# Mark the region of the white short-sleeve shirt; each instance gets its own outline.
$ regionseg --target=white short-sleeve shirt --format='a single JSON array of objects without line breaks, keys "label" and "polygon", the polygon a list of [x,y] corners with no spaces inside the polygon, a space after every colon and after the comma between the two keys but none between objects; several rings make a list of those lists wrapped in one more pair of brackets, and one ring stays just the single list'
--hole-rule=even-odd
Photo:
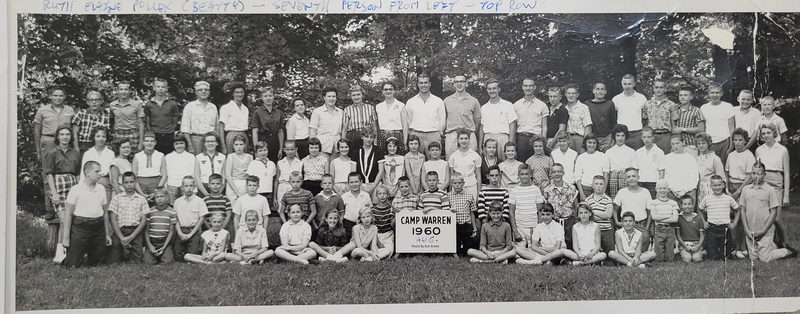
[{"label": "white short-sleeve shirt", "polygon": [[646,97],[638,92],[634,92],[632,95],[628,96],[622,93],[613,97],[612,100],[617,111],[617,123],[626,125],[630,131],[642,130],[642,109],[647,101]]},{"label": "white short-sleeve shirt", "polygon": [[387,104],[385,101],[378,104],[375,107],[378,119],[378,123],[381,130],[402,130],[402,123],[401,116],[402,112],[405,107],[405,104],[395,99],[391,104]]},{"label": "white short-sleeve shirt", "polygon": [[501,99],[496,103],[494,104],[490,101],[485,104],[481,107],[481,125],[485,134],[509,134],[509,124],[517,120],[517,115],[515,110],[513,104],[505,100]]},{"label": "white short-sleeve shirt", "polygon": [[107,204],[108,200],[107,200],[104,186],[96,183],[93,189],[87,186],[85,183],[81,182],[71,188],[67,196],[66,203],[75,206],[74,215],[87,218],[96,218],[104,216],[103,206]]},{"label": "white short-sleeve shirt", "polygon": [[615,204],[621,207],[621,213],[631,211],[634,215],[635,219],[637,222],[645,220],[647,217],[647,213],[646,208],[648,204],[652,199],[649,191],[645,188],[639,187],[635,192],[626,187],[626,188],[619,190],[614,199]]},{"label": "white short-sleeve shirt", "polygon": [[728,120],[734,116],[735,112],[733,106],[729,103],[723,101],[719,104],[714,106],[710,103],[703,104],[700,109],[705,119],[706,133],[710,135],[713,143],[718,143],[727,139],[730,137],[730,131],[728,125]]},{"label": "white short-sleeve shirt", "polygon": [[224,123],[224,131],[244,131],[248,130],[249,109],[243,103],[240,107],[232,100],[221,107],[219,113],[219,121]]}]

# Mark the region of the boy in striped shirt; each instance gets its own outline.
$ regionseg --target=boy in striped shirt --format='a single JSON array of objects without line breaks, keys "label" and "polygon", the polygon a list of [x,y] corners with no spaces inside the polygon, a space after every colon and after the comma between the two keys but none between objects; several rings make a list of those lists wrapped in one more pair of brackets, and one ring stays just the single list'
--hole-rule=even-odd
[{"label": "boy in striped shirt", "polygon": [[[225,219],[223,223],[223,228],[227,230],[231,234],[235,234],[235,232],[233,220],[232,207],[230,199],[222,193],[223,181],[222,175],[214,173],[209,176],[209,195],[204,198],[203,199],[209,213],[219,212],[224,215]],[[205,219],[205,229],[210,229],[210,223],[209,219]]]},{"label": "boy in striped shirt", "polygon": [[540,189],[532,183],[533,172],[531,168],[528,164],[521,164],[518,168],[519,185],[510,190],[509,203],[512,229],[514,230],[514,240],[522,247],[532,247],[532,235],[535,228],[538,223],[538,211],[542,206],[544,202],[544,198]]},{"label": "boy in striped shirt", "polygon": [[593,220],[599,227],[601,234],[601,250],[606,253],[615,249],[615,237],[613,225],[622,225],[614,214],[613,201],[606,193],[606,185],[605,176],[601,175],[597,175],[593,177],[593,194],[589,195],[584,201],[592,208],[592,216]]},{"label": "boy in striped shirt", "polygon": [[494,201],[500,201],[503,205],[502,217],[508,222],[510,218],[510,213],[508,201],[509,197],[508,191],[500,186],[501,172],[498,166],[494,165],[488,168],[489,186],[483,186],[478,195],[477,209],[478,217],[481,223],[486,223],[488,220],[487,211],[490,205]]},{"label": "boy in striped shirt", "polygon": [[428,186],[428,190],[420,194],[417,206],[417,210],[423,210],[423,213],[427,213],[431,210],[450,210],[450,204],[448,194],[438,189],[438,173],[434,171],[428,171],[426,175],[426,182]]},{"label": "boy in striped shirt", "polygon": [[[729,195],[724,193],[725,183],[724,179],[718,175],[713,175],[710,180],[712,193],[704,197],[697,206],[706,215],[705,231],[706,238],[704,245],[708,259],[715,260],[723,259],[727,254],[731,252],[733,247],[730,237],[730,233],[735,227],[739,220],[739,204]],[[735,211],[735,215],[732,222],[730,218],[731,210]]]},{"label": "boy in striped shirt", "polygon": [[171,243],[175,232],[175,225],[177,221],[177,215],[169,205],[169,196],[165,187],[156,188],[154,195],[156,204],[146,216],[146,228],[145,235],[146,248],[144,256],[144,260],[146,264],[169,263],[174,262],[174,255]]},{"label": "boy in striped shirt", "polygon": [[656,182],[657,197],[649,202],[645,208],[649,211],[654,223],[654,232],[653,239],[655,255],[655,261],[661,261],[672,262],[674,259],[674,251],[676,239],[676,235],[674,227],[678,220],[680,207],[677,202],[668,197],[669,191],[667,180],[661,179]]}]

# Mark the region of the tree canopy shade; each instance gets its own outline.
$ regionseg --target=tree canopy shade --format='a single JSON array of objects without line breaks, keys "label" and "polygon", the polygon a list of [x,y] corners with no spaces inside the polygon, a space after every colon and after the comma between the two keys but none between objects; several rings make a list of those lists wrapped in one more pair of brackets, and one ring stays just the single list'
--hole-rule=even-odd
[{"label": "tree canopy shade", "polygon": [[[606,82],[610,97],[621,91],[620,79],[626,72],[638,75],[637,89],[649,97],[651,81],[657,76],[668,80],[673,99],[679,85],[688,84],[698,89],[695,104],[705,103],[705,88],[710,81],[726,83],[725,100],[734,103],[739,89],[754,89],[756,96],[770,95],[785,99],[781,114],[789,121],[799,118],[796,99],[799,81],[800,15],[792,13],[681,14],[523,14],[501,15],[117,15],[18,15],[18,147],[20,184],[41,182],[32,139],[33,115],[40,104],[46,102],[45,88],[54,85],[66,86],[69,103],[81,108],[86,89],[100,88],[109,102],[114,96],[113,82],[129,79],[140,98],[148,97],[153,77],[165,77],[170,83],[170,95],[183,104],[192,99],[192,83],[200,78],[212,81],[212,101],[219,106],[228,100],[224,82],[243,80],[251,91],[268,84],[276,87],[279,106],[285,106],[292,97],[303,97],[315,106],[321,104],[320,89],[333,85],[343,92],[356,82],[366,88],[365,101],[373,105],[381,100],[378,83],[389,80],[398,85],[398,98],[403,101],[416,94],[416,76],[428,72],[433,79],[432,92],[443,97],[452,92],[449,82],[455,74],[466,74],[470,81],[468,91],[484,103],[487,99],[482,82],[491,77],[501,80],[501,97],[513,101],[522,96],[521,80],[529,76],[537,82],[537,93],[543,97],[548,86],[577,82],[581,89],[581,99],[591,98],[590,86],[595,82]],[[702,32],[710,26],[729,30],[735,35],[732,51],[715,46]],[[349,104],[349,94],[341,92],[339,106]],[[247,103],[252,106],[259,95],[250,93]],[[799,141],[795,135],[789,143]],[[790,126],[793,135],[797,126]]]}]

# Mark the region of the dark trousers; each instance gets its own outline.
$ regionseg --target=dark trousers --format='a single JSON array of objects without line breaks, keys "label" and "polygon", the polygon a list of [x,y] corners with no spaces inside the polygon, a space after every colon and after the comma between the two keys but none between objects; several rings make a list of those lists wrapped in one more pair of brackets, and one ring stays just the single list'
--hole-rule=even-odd
[{"label": "dark trousers", "polygon": [[[173,246],[167,242],[167,246],[164,251],[159,257],[149,251],[149,249],[145,247],[144,250],[144,262],[149,265],[152,265],[160,263],[165,264],[174,262],[174,255]],[[156,249],[160,249],[165,243],[154,242],[151,238],[151,243]]]},{"label": "dark trousers", "polygon": [[98,265],[104,261],[106,256],[105,227],[103,217],[95,218],[88,218],[77,216],[73,216],[71,230],[69,235],[70,245],[67,250],[67,255],[63,263],[66,267],[74,267],[83,265],[83,258],[84,254],[88,254],[88,260],[86,264],[89,266],[94,266]]},{"label": "dark trousers", "polygon": [[729,146],[729,139],[726,139],[722,141],[717,143],[712,143],[708,146],[710,151],[714,151],[717,156],[721,159],[723,166],[727,161],[728,152]]},{"label": "dark trousers", "polygon": [[577,223],[577,218],[573,216],[571,216],[566,218],[560,219],[555,219],[555,221],[559,222],[564,227],[565,233],[565,241],[568,249],[573,249],[572,242],[572,230],[573,226]]},{"label": "dark trousers", "polygon": [[298,158],[302,159],[309,155],[308,142],[308,138],[305,139],[295,140],[294,141],[296,145]]},{"label": "dark trousers", "polygon": [[268,156],[267,154],[268,159],[276,163],[278,162],[278,155],[281,150],[280,143],[278,136],[276,135],[258,134],[259,141],[263,141],[267,143],[268,151]]},{"label": "dark trousers", "polygon": [[353,227],[358,223],[345,219],[342,219],[342,223],[348,235],[348,237],[351,237],[352,235],[352,231]]},{"label": "dark trousers", "polygon": [[606,253],[615,250],[615,231],[612,226],[612,229],[608,230],[601,230],[601,250]]},{"label": "dark trousers", "polygon": [[[109,248],[106,258],[106,263],[111,264],[126,261],[141,263],[143,260],[142,245],[142,231],[126,246],[122,246],[121,239],[115,234],[112,235],[112,244]],[[137,227],[133,226],[124,226],[119,228],[123,236],[127,236],[134,232]]]},{"label": "dark trousers", "polygon": [[304,180],[301,187],[306,190],[311,191],[312,195],[316,195],[320,193],[322,190],[321,185],[321,181],[317,180]]},{"label": "dark trousers", "polygon": [[456,246],[457,254],[462,256],[466,255],[468,250],[472,248],[472,249],[477,248],[475,239],[472,234],[473,230],[473,227],[471,223],[464,223],[462,224],[456,224]]},{"label": "dark trousers", "polygon": [[[199,231],[196,233],[186,241],[182,241],[176,232],[173,242],[174,259],[178,261],[184,261],[184,255],[188,253],[195,254],[201,254],[202,250],[200,233]],[[180,227],[183,233],[187,234],[193,230],[193,227]],[[198,221],[197,223],[202,223],[202,221]]]},{"label": "dark trousers", "polygon": [[732,251],[730,249],[732,242],[728,240],[729,234],[727,229],[727,225],[722,224],[718,225],[709,223],[709,227],[705,231],[705,236],[704,247],[707,253],[707,258],[713,260],[718,260],[722,259]]},{"label": "dark trousers", "polygon": [[675,229],[671,226],[657,223],[654,227],[654,234],[653,239],[656,256],[655,260],[660,261],[673,262],[675,253],[674,252],[676,238]]},{"label": "dark trousers", "polygon": [[[517,160],[521,161],[524,163],[528,158],[534,154],[532,143],[530,142],[534,135],[533,133],[516,133],[517,155]],[[500,154],[500,149],[498,146],[498,154]]]},{"label": "dark trousers", "polygon": [[174,147],[173,143],[175,135],[174,133],[154,133],[156,142],[155,150],[156,150],[166,155],[174,151]]},{"label": "dark trousers", "polygon": [[[358,130],[350,130],[347,134],[346,140],[347,140],[350,151],[351,152],[357,151],[359,149],[363,146],[363,142],[361,132]],[[420,151],[423,151],[421,147],[420,146]]]},{"label": "dark trousers", "polygon": [[[644,145],[641,138],[641,130],[635,130],[633,131],[629,131],[629,134],[625,142],[625,144],[635,150],[636,150],[644,146]],[[666,154],[670,152],[664,151],[665,155]]]}]

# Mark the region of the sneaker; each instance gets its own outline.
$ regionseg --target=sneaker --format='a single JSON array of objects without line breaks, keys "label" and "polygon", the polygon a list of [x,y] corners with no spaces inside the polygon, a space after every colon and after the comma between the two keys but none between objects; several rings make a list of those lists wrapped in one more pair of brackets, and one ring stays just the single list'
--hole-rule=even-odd
[{"label": "sneaker", "polygon": [[318,257],[318,260],[321,262],[323,262],[327,260],[325,257],[320,257],[322,256]]},{"label": "sneaker", "polygon": [[521,258],[517,258],[515,262],[517,264],[528,265],[532,265],[536,263],[532,260],[529,260]]},{"label": "sneaker", "polygon": [[251,265],[251,263],[247,261],[243,261],[245,260],[241,261],[240,260],[239,264],[244,265]]},{"label": "sneaker", "polygon": [[505,261],[501,262],[501,264],[508,264],[508,260],[503,260]]},{"label": "sneaker", "polygon": [[66,257],[66,248],[60,243],[58,243],[55,252],[55,257],[53,258],[53,262],[57,264],[61,264]]},{"label": "sneaker", "polygon": [[552,266],[554,265],[552,261],[546,261],[548,262],[544,263],[545,264],[543,265]]},{"label": "sneaker", "polygon": [[341,257],[337,259],[336,258],[335,262],[340,263],[347,262],[348,260],[348,258],[346,257]]},{"label": "sneaker", "polygon": [[482,263],[482,261],[480,259],[473,257],[468,260],[472,263]]},{"label": "sneaker", "polygon": [[581,265],[581,262],[579,261],[573,261],[572,264],[573,266],[577,266]]},{"label": "sneaker", "polygon": [[646,265],[644,264],[640,264],[639,263],[638,268],[646,268]]},{"label": "sneaker", "polygon": [[786,257],[793,258],[798,256],[798,250],[792,247],[787,244],[784,248],[790,251],[790,254]]}]

